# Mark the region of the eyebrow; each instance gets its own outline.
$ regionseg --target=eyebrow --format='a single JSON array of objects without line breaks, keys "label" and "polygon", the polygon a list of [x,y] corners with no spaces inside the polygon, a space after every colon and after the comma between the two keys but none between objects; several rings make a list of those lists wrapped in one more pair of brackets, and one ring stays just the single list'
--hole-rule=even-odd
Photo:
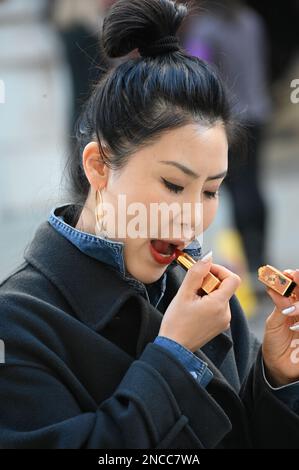
[{"label": "eyebrow", "polygon": [[[174,161],[170,161],[166,160],[168,161],[160,161],[160,163],[173,166],[177,168],[187,175],[190,176],[195,179],[195,178],[199,178],[199,175],[189,168],[182,164],[178,162]],[[218,179],[223,178],[227,175],[227,171],[225,171],[221,173],[207,178],[207,181],[214,180]]]}]

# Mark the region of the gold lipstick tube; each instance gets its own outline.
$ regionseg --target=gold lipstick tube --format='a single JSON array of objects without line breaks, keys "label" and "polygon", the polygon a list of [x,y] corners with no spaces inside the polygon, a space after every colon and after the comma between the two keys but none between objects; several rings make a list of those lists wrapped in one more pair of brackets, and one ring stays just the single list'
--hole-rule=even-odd
[{"label": "gold lipstick tube", "polygon": [[[207,273],[209,274],[204,278],[204,280],[200,290],[199,288],[199,295],[209,294],[215,290],[219,287],[221,283],[219,279],[211,273]],[[181,254],[177,257],[176,262],[186,270],[190,269],[196,262],[193,258],[186,253],[180,251]]]},{"label": "gold lipstick tube", "polygon": [[295,296],[294,290],[297,285],[294,281],[272,266],[271,265],[267,265],[259,268],[258,273],[258,277],[259,281],[266,285],[268,287],[272,289],[276,292],[285,297]]}]

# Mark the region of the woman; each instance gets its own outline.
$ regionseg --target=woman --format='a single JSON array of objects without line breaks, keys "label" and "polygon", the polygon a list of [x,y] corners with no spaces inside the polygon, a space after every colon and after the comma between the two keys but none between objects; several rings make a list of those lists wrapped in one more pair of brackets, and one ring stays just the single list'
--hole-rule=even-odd
[{"label": "woman", "polygon": [[[175,247],[201,258],[196,237],[211,224],[217,210],[219,188],[227,170],[228,145],[233,135],[233,124],[222,84],[209,65],[184,53],[180,48],[175,35],[188,11],[168,0],[121,0],[112,7],[103,25],[103,45],[109,58],[119,57],[138,49],[141,54],[110,71],[96,87],[79,125],[77,153],[72,161],[71,173],[78,201],[53,210],[48,221],[40,226],[19,270],[3,282],[0,291],[0,331],[6,347],[6,361],[0,375],[1,402],[0,443],[3,448],[245,448],[275,447],[297,448],[299,440],[298,389],[299,368],[293,346],[299,334],[289,328],[296,328],[298,302],[290,312],[290,301],[271,294],[276,305],[267,322],[264,342],[261,349],[249,332],[246,320],[234,295],[240,281],[236,275],[221,266],[213,264],[210,255],[198,261],[186,274],[175,262]],[[193,212],[188,225],[174,212],[166,224],[173,229],[185,229],[180,237],[162,236],[164,218],[144,237],[134,237],[134,204],[141,204],[147,216],[153,204],[162,202],[168,205],[201,204],[203,224],[199,224]],[[221,280],[220,288],[202,298],[198,292],[209,270]],[[128,228],[124,236],[122,222],[114,234],[105,206],[112,207],[118,223],[130,207]],[[126,196],[126,206],[119,206],[119,196]],[[298,283],[298,272],[289,274]]]}]

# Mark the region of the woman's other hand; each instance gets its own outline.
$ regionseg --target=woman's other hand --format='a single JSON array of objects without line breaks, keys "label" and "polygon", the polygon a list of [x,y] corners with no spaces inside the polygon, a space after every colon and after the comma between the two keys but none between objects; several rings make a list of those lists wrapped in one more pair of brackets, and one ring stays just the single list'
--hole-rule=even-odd
[{"label": "woman's other hand", "polygon": [[[275,308],[267,320],[263,344],[263,356],[266,369],[266,373],[272,386],[282,386],[293,382],[299,380],[299,329],[295,331],[289,328],[296,328],[296,324],[299,324],[299,287],[296,287],[294,291],[296,295],[297,299],[287,298],[280,295],[271,289],[267,289],[267,292],[275,304]],[[284,271],[284,274],[293,280],[299,286],[299,271]]]}]

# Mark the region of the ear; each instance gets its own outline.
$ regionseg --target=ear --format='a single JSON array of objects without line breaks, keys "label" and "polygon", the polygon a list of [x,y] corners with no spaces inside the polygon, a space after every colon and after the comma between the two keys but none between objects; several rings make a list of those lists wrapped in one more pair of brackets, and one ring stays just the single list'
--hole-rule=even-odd
[{"label": "ear", "polygon": [[91,186],[95,191],[106,186],[108,177],[109,170],[107,166],[104,162],[102,153],[100,148],[97,142],[92,141],[88,143],[84,149],[82,157],[83,165],[86,176]]}]

